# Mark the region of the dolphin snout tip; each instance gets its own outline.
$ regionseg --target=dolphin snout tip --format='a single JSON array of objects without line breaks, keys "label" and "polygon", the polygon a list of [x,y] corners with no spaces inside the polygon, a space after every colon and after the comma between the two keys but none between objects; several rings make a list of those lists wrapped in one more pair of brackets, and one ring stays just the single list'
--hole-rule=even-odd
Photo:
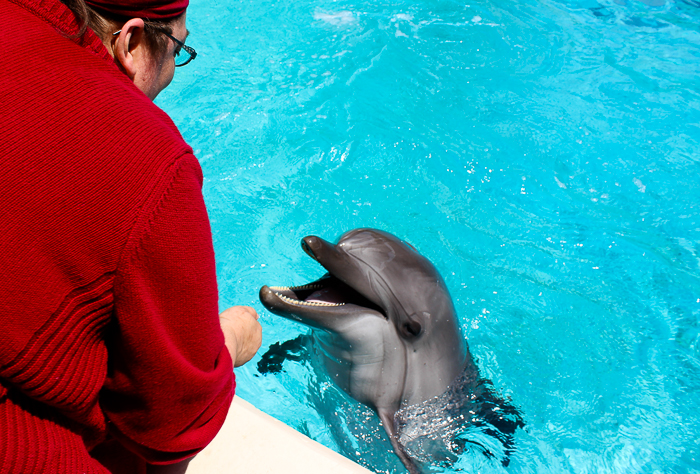
[{"label": "dolphin snout tip", "polygon": [[302,239],[301,244],[303,251],[316,261],[316,254],[322,245],[322,241],[319,237],[313,236],[307,236]]},{"label": "dolphin snout tip", "polygon": [[273,293],[271,289],[266,285],[265,285],[260,289],[259,294],[259,298],[261,301],[265,301],[267,297]]}]

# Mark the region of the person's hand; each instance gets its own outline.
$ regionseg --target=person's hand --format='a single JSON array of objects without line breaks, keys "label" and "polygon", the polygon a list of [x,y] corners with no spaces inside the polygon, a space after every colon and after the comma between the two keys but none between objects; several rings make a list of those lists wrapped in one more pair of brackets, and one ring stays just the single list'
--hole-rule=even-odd
[{"label": "person's hand", "polygon": [[226,310],[220,314],[220,322],[225,339],[225,343],[231,355],[235,367],[239,367],[251,360],[261,346],[262,338],[262,329],[256,312],[252,307],[244,306],[235,306]]}]

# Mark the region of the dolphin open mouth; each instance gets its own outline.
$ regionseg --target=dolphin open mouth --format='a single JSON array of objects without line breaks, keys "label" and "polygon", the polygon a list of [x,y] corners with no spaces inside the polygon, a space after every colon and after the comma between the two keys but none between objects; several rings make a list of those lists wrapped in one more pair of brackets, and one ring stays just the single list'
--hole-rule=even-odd
[{"label": "dolphin open mouth", "polygon": [[[291,287],[272,286],[263,288],[261,295],[265,304],[271,306],[275,309],[293,312],[294,307],[302,309],[320,308],[329,309],[350,306],[361,307],[375,311],[386,317],[383,310],[378,306],[363,296],[351,287],[329,273],[320,279],[304,285]],[[278,298],[277,302],[273,301]]]},{"label": "dolphin open mouth", "polygon": [[347,298],[343,298],[344,292],[337,288],[339,281],[332,282],[330,276],[325,276],[319,280],[305,285],[293,287],[269,287],[279,298],[288,303],[293,305],[310,306],[340,306],[344,305]]},{"label": "dolphin open mouth", "polygon": [[353,313],[357,312],[370,313],[388,319],[386,311],[376,303],[363,295],[358,288],[353,288],[353,281],[358,277],[347,270],[347,264],[338,264],[339,255],[334,246],[313,235],[303,238],[301,244],[303,251],[324,267],[329,272],[319,279],[304,285],[291,287],[265,286],[260,290],[260,301],[273,313],[299,321],[310,323],[315,320],[320,324],[320,320],[327,316]]}]

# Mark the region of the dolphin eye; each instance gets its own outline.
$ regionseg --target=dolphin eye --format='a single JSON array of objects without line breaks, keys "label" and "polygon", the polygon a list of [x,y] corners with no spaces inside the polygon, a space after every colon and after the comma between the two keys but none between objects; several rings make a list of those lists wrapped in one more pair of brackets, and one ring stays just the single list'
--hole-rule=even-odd
[{"label": "dolphin eye", "polygon": [[419,335],[422,331],[422,327],[419,322],[413,321],[408,321],[403,324],[401,330],[403,337],[415,337]]}]

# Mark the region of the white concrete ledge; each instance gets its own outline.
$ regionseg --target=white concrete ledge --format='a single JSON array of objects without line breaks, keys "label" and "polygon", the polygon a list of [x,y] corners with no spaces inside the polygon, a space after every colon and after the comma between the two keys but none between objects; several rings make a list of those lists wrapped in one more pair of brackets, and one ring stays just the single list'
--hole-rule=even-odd
[{"label": "white concrete ledge", "polygon": [[371,472],[259,410],[236,395],[222,429],[211,443],[191,461],[187,469],[186,474],[238,473],[255,474],[372,474]]}]

